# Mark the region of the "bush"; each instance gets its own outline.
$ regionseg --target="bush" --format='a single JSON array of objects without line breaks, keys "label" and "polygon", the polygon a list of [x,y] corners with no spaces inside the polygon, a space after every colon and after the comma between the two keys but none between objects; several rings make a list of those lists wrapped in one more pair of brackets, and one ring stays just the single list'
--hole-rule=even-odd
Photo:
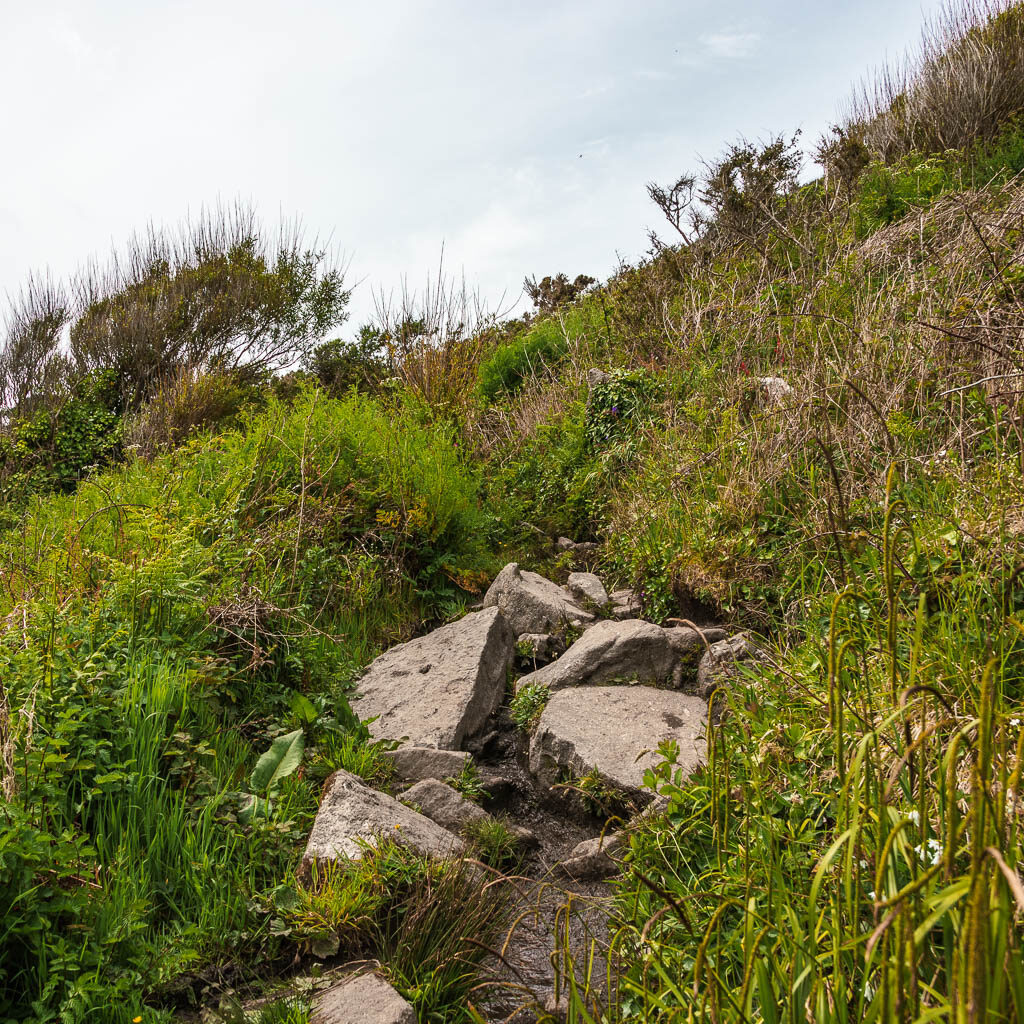
[{"label": "bush", "polygon": [[1009,121],[1024,112],[1024,9],[1017,0],[964,0],[944,5],[935,19],[926,25],[919,49],[883,71],[869,84],[863,84],[851,103],[843,131],[862,139],[876,156],[890,164],[914,152],[939,153],[994,139]]},{"label": "bush", "polygon": [[242,373],[225,371],[204,373],[182,368],[168,384],[160,389],[142,410],[128,419],[124,429],[125,446],[148,458],[184,442],[196,431],[211,428],[228,429],[237,424],[243,409],[259,407],[266,399],[266,383],[264,375],[258,375],[254,381]]},{"label": "bush", "polygon": [[500,344],[482,364],[479,371],[479,390],[485,401],[491,403],[503,394],[512,394],[519,390],[525,381],[562,358],[568,350],[568,343],[561,325],[557,319],[545,319],[528,329],[521,338]]}]

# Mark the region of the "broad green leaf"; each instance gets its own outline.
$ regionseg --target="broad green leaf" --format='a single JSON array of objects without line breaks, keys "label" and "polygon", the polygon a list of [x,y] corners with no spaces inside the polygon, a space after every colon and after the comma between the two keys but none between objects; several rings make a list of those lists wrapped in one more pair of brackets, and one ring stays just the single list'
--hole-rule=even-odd
[{"label": "broad green leaf", "polygon": [[258,793],[273,793],[284,779],[296,771],[300,764],[304,750],[304,737],[302,729],[298,729],[274,740],[270,748],[259,759],[250,779],[251,788]]}]

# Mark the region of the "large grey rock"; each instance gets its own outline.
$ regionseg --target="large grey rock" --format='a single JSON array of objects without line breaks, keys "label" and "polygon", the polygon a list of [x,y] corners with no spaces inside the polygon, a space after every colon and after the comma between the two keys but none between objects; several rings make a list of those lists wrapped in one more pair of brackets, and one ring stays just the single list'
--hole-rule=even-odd
[{"label": "large grey rock", "polygon": [[563,874],[578,881],[603,879],[618,872],[619,866],[613,858],[620,854],[624,846],[623,833],[615,832],[581,842],[574,848],[569,857],[558,864],[558,870]]},{"label": "large grey rock", "polygon": [[358,685],[354,711],[364,720],[379,716],[369,727],[373,738],[408,739],[412,745],[458,750],[466,739],[478,732],[501,701],[514,652],[514,638],[505,617],[497,607],[489,607],[440,628],[427,635],[396,646],[374,660]]},{"label": "large grey rock", "polygon": [[609,603],[609,596],[600,579],[594,573],[580,572],[574,572],[569,575],[567,582],[567,588],[572,595],[585,604],[587,602],[600,609]]},{"label": "large grey rock", "polygon": [[303,868],[308,871],[314,861],[361,860],[365,843],[374,846],[384,837],[428,856],[445,857],[460,854],[464,849],[463,841],[431,820],[387,795],[372,789],[356,777],[344,771],[338,771],[328,779],[303,857]]},{"label": "large grey rock", "polygon": [[764,656],[751,642],[746,634],[740,633],[711,644],[702,657],[698,666],[697,679],[697,694],[707,700],[716,689],[742,674],[739,665],[744,662],[750,663],[763,660]]},{"label": "large grey rock", "polygon": [[705,703],[696,696],[644,686],[618,687],[583,687],[566,689],[553,693],[541,716],[530,745],[529,769],[542,786],[552,786],[567,772],[577,777],[596,769],[610,786],[646,804],[653,795],[642,788],[644,770],[660,761],[656,749],[662,740],[674,740],[679,746],[679,765],[686,776],[704,760]]},{"label": "large grey rock", "polygon": [[664,628],[639,619],[621,621],[602,621],[592,626],[555,662],[522,677],[516,685],[539,684],[553,689],[605,683],[633,681],[677,687],[695,680],[697,666],[704,644],[698,632],[686,627]]},{"label": "large grey rock", "polygon": [[471,822],[488,820],[490,815],[449,785],[436,779],[428,779],[417,783],[404,793],[401,798],[403,802],[416,806],[423,815],[445,828],[457,832]]},{"label": "large grey rock", "polygon": [[368,973],[353,976],[323,992],[317,999],[309,1024],[416,1024],[416,1015],[412,1006],[404,999],[385,981],[375,974]]},{"label": "large grey rock", "polygon": [[583,608],[563,589],[538,574],[522,570],[517,563],[510,563],[502,569],[489,588],[484,599],[485,608],[498,607],[505,615],[516,637],[524,635],[557,632],[569,624],[586,624],[594,621],[594,616]]},{"label": "large grey rock", "polygon": [[391,751],[386,751],[382,754],[394,764],[396,776],[402,781],[414,783],[426,779],[444,779],[458,777],[461,772],[472,759],[468,752],[407,745]]}]

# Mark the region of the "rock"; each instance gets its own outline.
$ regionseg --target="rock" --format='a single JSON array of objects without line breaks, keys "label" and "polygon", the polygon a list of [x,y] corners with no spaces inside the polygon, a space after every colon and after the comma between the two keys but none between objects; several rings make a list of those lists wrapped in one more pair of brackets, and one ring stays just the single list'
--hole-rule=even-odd
[{"label": "rock", "polygon": [[499,607],[517,638],[524,635],[556,632],[568,624],[585,624],[594,621],[594,616],[581,607],[561,588],[538,574],[521,570],[517,563],[510,563],[502,569],[485,595],[484,604],[486,608]]},{"label": "rock", "polygon": [[396,776],[402,781],[415,783],[425,779],[444,779],[457,777],[466,765],[473,761],[469,752],[407,745],[394,750],[383,752],[384,756],[391,760],[395,767]]},{"label": "rock", "polygon": [[488,772],[481,774],[480,781],[481,787],[487,795],[486,799],[497,803],[501,803],[509,799],[515,790],[515,783],[510,779],[500,774]]},{"label": "rock", "polygon": [[566,770],[578,778],[596,768],[609,785],[646,805],[653,795],[642,787],[643,771],[661,761],[656,749],[662,740],[673,740],[679,745],[679,765],[685,777],[704,760],[705,703],[698,697],[646,686],[620,687],[581,686],[554,692],[541,715],[530,744],[529,769],[540,784],[549,787],[558,782]]},{"label": "rock", "polygon": [[664,628],[642,620],[633,619],[622,621],[603,621],[594,625],[555,662],[520,678],[517,689],[529,684],[539,684],[555,689],[620,681],[670,685],[677,688],[687,681],[696,679],[696,665],[705,646],[699,634],[688,627]]},{"label": "rock", "polygon": [[316,1001],[309,1024],[416,1024],[416,1015],[412,1006],[395,991],[386,981],[371,972],[353,976],[323,992]]},{"label": "rock", "polygon": [[303,871],[308,872],[314,861],[333,861],[339,859],[360,860],[363,854],[364,844],[375,845],[381,837],[389,838],[424,855],[442,857],[461,854],[465,847],[463,841],[425,816],[416,812],[389,796],[367,787],[361,780],[345,771],[337,771],[328,779],[303,857]]},{"label": "rock", "polygon": [[507,824],[508,831],[514,835],[520,848],[524,850],[535,849],[541,844],[536,834],[528,827],[516,824]]},{"label": "rock", "polygon": [[580,881],[599,880],[618,873],[619,867],[613,857],[620,853],[624,846],[623,833],[615,832],[584,841],[575,847],[569,857],[559,863],[558,870],[567,877]]},{"label": "rock", "polygon": [[750,641],[746,634],[741,633],[711,644],[704,654],[698,666],[697,679],[697,694],[707,701],[715,689],[740,675],[739,663],[763,660],[763,656]]},{"label": "rock", "polygon": [[620,620],[635,618],[640,616],[642,609],[641,601],[632,589],[625,588],[613,591],[610,596],[612,618]]},{"label": "rock", "polygon": [[356,713],[364,720],[379,716],[369,727],[373,738],[408,739],[412,745],[454,750],[463,746],[465,740],[480,730],[501,701],[514,651],[514,640],[508,622],[498,608],[488,607],[423,636],[399,645],[382,654],[369,667],[357,687]]},{"label": "rock", "polygon": [[608,604],[610,599],[608,594],[599,578],[592,573],[574,572],[568,577],[567,588],[577,599],[583,602],[588,602],[597,608],[602,608]]},{"label": "rock", "polygon": [[778,407],[785,405],[788,398],[793,395],[794,389],[785,379],[778,377],[759,377],[759,383],[769,404]]},{"label": "rock", "polygon": [[576,543],[567,537],[562,536],[557,539],[556,544],[556,548],[560,551],[568,551],[573,549],[576,547]]},{"label": "rock", "polygon": [[426,779],[413,786],[403,794],[401,799],[404,803],[417,806],[421,813],[444,828],[457,832],[470,822],[487,820],[491,817],[483,809],[464,797],[451,786],[436,779]]},{"label": "rock", "polygon": [[588,389],[592,392],[594,388],[611,379],[611,374],[607,372],[603,371],[596,367],[591,367],[587,372],[587,381]]},{"label": "rock", "polygon": [[517,658],[534,668],[551,662],[566,650],[564,640],[556,634],[539,634],[527,633],[519,637],[516,643]]}]

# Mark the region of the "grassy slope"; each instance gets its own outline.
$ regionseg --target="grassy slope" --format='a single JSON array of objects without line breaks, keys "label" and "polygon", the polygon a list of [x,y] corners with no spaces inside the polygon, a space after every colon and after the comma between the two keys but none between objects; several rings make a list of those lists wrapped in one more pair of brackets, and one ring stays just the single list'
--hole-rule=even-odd
[{"label": "grassy slope", "polygon": [[[0,1018],[161,1020],[184,981],[193,988],[324,940],[384,959],[425,1016],[465,997],[466,977],[446,975],[402,923],[429,918],[440,935],[466,907],[421,883],[427,868],[392,853],[304,895],[291,878],[322,779],[331,768],[381,769],[345,716],[344,682],[379,646],[453,613],[506,552],[560,572],[533,529],[602,540],[600,571],[641,590],[649,616],[712,614],[759,631],[772,659],[734,684],[703,775],[676,788],[668,750],[659,786],[674,800],[669,814],[635,836],[614,933],[626,980],[607,1016],[615,1020],[969,1019],[969,1006],[989,1005],[993,1020],[1024,1015],[1020,920],[1010,879],[1019,878],[1024,526],[1019,382],[1024,291],[1020,134],[1009,128],[995,147],[870,166],[851,190],[812,184],[786,199],[775,226],[711,249],[666,251],[544,323],[509,329],[501,351],[475,370],[481,392],[430,378],[439,364],[471,369],[482,345],[404,372],[410,391],[372,401],[313,398],[258,416],[244,428],[99,476],[70,497],[43,500],[3,539],[0,662],[10,717],[0,887],[11,908],[0,926]],[[252,767],[274,737],[301,728],[307,744],[303,770],[284,781],[268,821],[238,821]],[[781,406],[766,400],[760,376],[783,376],[794,391]],[[614,370],[587,400],[587,370]],[[581,994],[573,1012],[596,1012]]]}]

